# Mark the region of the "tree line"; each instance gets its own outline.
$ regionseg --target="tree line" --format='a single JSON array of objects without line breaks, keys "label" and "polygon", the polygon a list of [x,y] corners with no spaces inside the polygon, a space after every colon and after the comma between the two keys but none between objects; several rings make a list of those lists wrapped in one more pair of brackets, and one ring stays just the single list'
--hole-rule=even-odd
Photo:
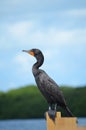
[{"label": "tree line", "polygon": [[[44,114],[48,109],[48,105],[46,101],[42,95],[41,94],[37,87],[33,85],[27,85],[29,86],[24,86],[18,89],[7,91],[9,92],[0,92],[0,119],[19,119],[40,118],[44,118]],[[72,88],[74,87],[61,86],[63,87],[60,87],[64,95],[69,108],[76,117],[86,117],[86,86],[82,87]],[[61,111],[62,115],[62,116],[66,116],[63,110],[59,107],[58,106],[57,111]]]}]

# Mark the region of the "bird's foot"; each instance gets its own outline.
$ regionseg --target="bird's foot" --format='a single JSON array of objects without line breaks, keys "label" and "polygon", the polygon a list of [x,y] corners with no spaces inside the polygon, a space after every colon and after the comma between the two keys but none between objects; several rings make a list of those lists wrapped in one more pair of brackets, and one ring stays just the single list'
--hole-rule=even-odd
[{"label": "bird's foot", "polygon": [[56,110],[51,110],[53,109],[49,110],[48,109],[48,114],[50,118],[54,121],[56,116]]}]

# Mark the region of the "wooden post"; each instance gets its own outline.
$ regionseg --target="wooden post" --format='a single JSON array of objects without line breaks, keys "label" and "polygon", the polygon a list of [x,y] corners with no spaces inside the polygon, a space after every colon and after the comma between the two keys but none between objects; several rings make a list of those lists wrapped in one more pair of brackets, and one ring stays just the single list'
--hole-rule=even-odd
[{"label": "wooden post", "polygon": [[56,115],[55,121],[53,121],[49,116],[47,112],[46,114],[47,126],[47,130],[86,130],[86,127],[78,127],[77,124],[77,118],[75,117],[61,117],[61,113],[59,112],[57,112]]}]

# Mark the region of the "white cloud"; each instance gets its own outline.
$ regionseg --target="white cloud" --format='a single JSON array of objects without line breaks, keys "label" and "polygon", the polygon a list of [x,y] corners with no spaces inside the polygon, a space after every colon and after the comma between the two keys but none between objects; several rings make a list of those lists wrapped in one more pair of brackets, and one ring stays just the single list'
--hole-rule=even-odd
[{"label": "white cloud", "polygon": [[24,45],[30,44],[29,43],[33,45],[34,44],[38,45],[40,44],[44,44],[44,43],[48,45],[54,45],[58,44],[59,46],[67,44],[83,44],[83,42],[86,42],[86,37],[85,39],[86,33],[86,29],[82,29],[66,30],[59,30],[54,27],[50,27],[42,29],[42,28],[40,29],[36,27],[38,27],[38,23],[37,25],[30,21],[31,22],[27,21],[29,22],[24,21],[24,22],[17,23],[10,26],[9,26],[8,30],[10,34],[13,38],[18,40],[20,42],[18,43],[16,44],[20,44],[19,43]]},{"label": "white cloud", "polygon": [[29,21],[28,22],[26,21],[21,21],[23,22],[14,23],[16,24],[11,24],[8,28],[9,31],[13,36],[18,37],[22,37],[20,38],[24,37],[26,37],[24,36],[28,34],[27,33],[31,31],[33,26],[33,23]]},{"label": "white cloud", "polygon": [[21,49],[29,48],[27,49],[35,47],[42,48],[48,48],[48,47],[52,49],[52,48],[61,47],[65,45],[86,45],[86,28],[78,29],[74,29],[68,30],[66,29],[60,30],[56,27],[53,25],[52,27],[51,25],[47,27],[42,27],[42,25],[36,22],[36,23],[32,21],[20,21],[22,22],[17,22],[12,24],[12,23],[8,25],[5,24],[5,31],[4,29],[5,34],[0,36],[1,42],[0,48],[1,52],[4,48],[5,51],[9,49],[9,50],[16,47],[17,48],[23,48]]},{"label": "white cloud", "polygon": [[69,15],[80,16],[86,16],[86,9],[85,8],[83,9],[74,9],[67,11],[69,10],[65,11],[63,12]]},{"label": "white cloud", "polygon": [[[17,75],[25,75],[26,77],[26,74],[31,73],[33,62],[34,58],[33,58],[26,53],[26,54],[23,52],[20,53],[22,54],[17,54],[13,59],[12,61],[15,67],[15,73],[19,74]],[[31,61],[32,61],[32,62],[31,63]],[[21,77],[22,76],[20,76],[20,77]]]},{"label": "white cloud", "polygon": [[72,1],[72,2],[67,0],[63,1],[64,0],[46,0],[48,1],[44,0],[43,1],[37,0],[14,0],[16,1],[12,0],[14,1],[10,0],[5,0],[0,3],[1,7],[1,9],[0,7],[1,11],[5,10],[5,12],[9,12],[8,11],[11,13],[12,12],[16,12],[17,10],[17,13],[22,12],[35,12],[33,13],[40,11],[40,12],[44,12],[60,10],[64,10],[70,7],[70,9],[75,7],[76,8],[83,7],[85,4],[85,0],[79,1],[80,2],[76,1]]},{"label": "white cloud", "polygon": [[26,57],[26,56],[22,54],[18,54],[16,57],[15,56],[13,60],[14,64],[17,64],[17,72],[20,73],[25,73],[29,71],[28,67],[29,68],[31,68],[31,62],[29,61],[29,57]]}]

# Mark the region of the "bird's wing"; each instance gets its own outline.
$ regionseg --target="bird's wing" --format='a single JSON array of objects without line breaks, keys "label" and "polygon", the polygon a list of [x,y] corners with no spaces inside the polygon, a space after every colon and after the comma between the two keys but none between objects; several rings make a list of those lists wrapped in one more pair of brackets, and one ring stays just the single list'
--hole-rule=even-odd
[{"label": "bird's wing", "polygon": [[59,87],[53,79],[52,79],[45,73],[43,77],[45,77],[41,79],[43,79],[42,84],[43,85],[46,92],[51,96],[59,103],[64,104],[62,105],[66,105],[66,103],[62,92]]}]

